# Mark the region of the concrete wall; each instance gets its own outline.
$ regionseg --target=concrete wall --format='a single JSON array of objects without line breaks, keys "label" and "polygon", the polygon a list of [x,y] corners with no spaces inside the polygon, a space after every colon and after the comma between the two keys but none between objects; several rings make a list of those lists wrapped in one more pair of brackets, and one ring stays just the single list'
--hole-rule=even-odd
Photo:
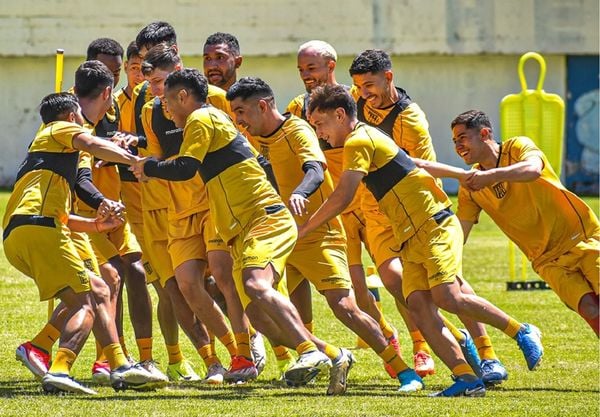
[{"label": "concrete wall", "polygon": [[[279,107],[284,108],[290,98],[303,91],[297,73],[294,53],[301,42],[315,38],[327,40],[335,46],[341,56],[338,65],[339,82],[350,83],[347,71],[353,55],[366,48],[381,47],[394,54],[394,67],[397,84],[405,88],[427,113],[439,160],[458,164],[449,143],[449,121],[458,113],[470,108],[480,108],[497,119],[498,104],[503,96],[520,90],[516,71],[519,56],[530,49],[542,52],[546,57],[548,68],[545,90],[565,96],[565,54],[598,54],[598,2],[593,0],[346,0],[342,2],[309,0],[303,2],[256,0],[252,2],[237,0],[206,1],[178,0],[170,2],[146,0],[142,11],[135,3],[110,1],[98,2],[25,0],[11,3],[4,1],[0,6],[0,75],[2,127],[0,137],[4,150],[0,156],[0,185],[9,185],[40,122],[36,107],[42,96],[52,91],[54,84],[54,50],[59,47],[65,49],[64,89],[72,85],[74,70],[81,61],[88,43],[99,36],[114,37],[125,46],[145,24],[153,20],[167,20],[176,27],[185,65],[201,68],[200,52],[204,39],[213,31],[229,31],[239,38],[245,59],[239,75],[257,75],[268,81],[276,91]],[[526,68],[532,88],[537,80],[537,67],[533,63]]]}]

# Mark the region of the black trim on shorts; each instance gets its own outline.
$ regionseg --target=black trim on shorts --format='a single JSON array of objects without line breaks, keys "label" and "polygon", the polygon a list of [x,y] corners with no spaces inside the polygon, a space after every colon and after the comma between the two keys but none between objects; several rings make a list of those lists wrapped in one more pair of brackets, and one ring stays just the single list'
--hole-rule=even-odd
[{"label": "black trim on shorts", "polygon": [[14,228],[25,225],[34,225],[55,228],[56,226],[55,222],[53,217],[42,216],[38,215],[20,215],[16,214],[11,217],[7,226],[3,232],[3,240],[6,240]]},{"label": "black trim on shorts", "polygon": [[285,207],[284,205],[280,204],[275,204],[277,205],[273,205],[265,207],[265,213],[268,215],[274,214],[284,209]]},{"label": "black trim on shorts", "polygon": [[454,214],[450,207],[441,210],[433,215],[432,218],[438,225],[440,224],[446,219]]}]

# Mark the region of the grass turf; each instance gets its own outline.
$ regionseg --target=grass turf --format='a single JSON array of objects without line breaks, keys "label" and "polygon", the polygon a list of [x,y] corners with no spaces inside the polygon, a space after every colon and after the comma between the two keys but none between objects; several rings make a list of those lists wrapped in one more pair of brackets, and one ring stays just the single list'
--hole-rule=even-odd
[{"label": "grass turf", "polygon": [[[450,399],[426,398],[427,394],[451,384],[449,371],[435,357],[437,373],[425,379],[426,389],[417,395],[403,396],[396,394],[397,382],[388,378],[378,357],[370,350],[353,350],[358,361],[350,375],[348,393],[341,397],[325,397],[327,378],[318,380],[315,385],[299,389],[282,388],[276,381],[277,370],[272,353],[268,350],[268,365],[258,381],[242,386],[209,387],[200,385],[174,386],[154,392],[143,393],[129,392],[116,394],[111,388],[98,387],[99,395],[95,397],[74,396],[58,397],[43,395],[39,384],[13,357],[17,345],[33,336],[44,324],[46,316],[46,303],[39,303],[34,283],[12,268],[2,254],[0,258],[0,309],[2,316],[0,354],[0,415],[34,416],[91,415],[132,415],[139,416],[186,415],[321,416],[448,415],[515,416],[532,415],[591,416],[600,414],[600,364],[598,340],[584,322],[573,312],[568,310],[550,290],[505,292],[505,283],[508,278],[507,241],[487,216],[483,216],[481,223],[475,227],[465,248],[464,261],[465,276],[478,292],[519,320],[534,323],[542,330],[545,353],[543,363],[537,371],[529,373],[523,358],[514,341],[495,329],[488,329],[497,353],[509,372],[509,380],[497,388],[488,390],[486,397],[477,399],[464,398]],[[322,297],[315,293],[314,300],[316,335],[340,346],[353,347],[357,338],[332,317]],[[389,295],[382,290],[382,307],[387,317],[399,330],[402,349],[408,359],[411,355],[411,342]],[[87,343],[74,367],[74,377],[89,383],[94,351],[93,343]],[[166,366],[166,353],[156,319],[154,325],[155,358]],[[181,331],[180,340],[185,356],[202,372],[201,361]],[[131,326],[126,323],[126,333],[129,350],[135,354],[136,350]],[[2,192],[0,196],[0,210],[4,210],[8,193]],[[598,212],[598,199],[587,199],[588,203]],[[219,346],[220,357],[226,358],[225,349]],[[530,270],[528,279],[537,279]]]}]

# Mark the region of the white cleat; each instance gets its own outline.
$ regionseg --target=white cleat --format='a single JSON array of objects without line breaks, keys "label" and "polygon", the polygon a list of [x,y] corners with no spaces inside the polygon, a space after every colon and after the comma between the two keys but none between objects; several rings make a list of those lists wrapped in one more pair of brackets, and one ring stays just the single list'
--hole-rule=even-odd
[{"label": "white cleat", "polygon": [[262,335],[257,332],[250,338],[250,349],[254,363],[258,372],[258,375],[260,375],[264,369],[266,364],[266,352],[265,348],[264,339]]},{"label": "white cleat", "polygon": [[51,394],[70,393],[75,393],[92,395],[96,395],[98,392],[86,387],[68,375],[60,373],[53,373],[47,372],[42,379],[42,387],[45,393]]},{"label": "white cleat", "polygon": [[330,369],[330,379],[327,391],[327,395],[336,395],[345,394],[347,387],[347,378],[350,370],[355,362],[353,355],[351,352],[341,347],[341,353],[340,357],[332,361],[332,366]]},{"label": "white cleat", "polygon": [[157,388],[164,387],[167,383],[164,374],[160,377],[149,372],[139,364],[133,365],[135,366],[124,365],[112,371],[110,377],[111,385],[115,391],[117,391],[129,389],[142,391],[153,390]]},{"label": "white cleat", "polygon": [[289,386],[301,386],[305,385],[315,378],[319,373],[329,369],[332,365],[331,360],[324,354],[317,350],[304,353],[298,357],[297,361],[284,374],[284,379]]},{"label": "white cleat", "polygon": [[223,384],[224,380],[224,376],[228,371],[223,367],[221,363],[214,363],[208,367],[206,377],[201,381],[204,383],[214,385]]}]

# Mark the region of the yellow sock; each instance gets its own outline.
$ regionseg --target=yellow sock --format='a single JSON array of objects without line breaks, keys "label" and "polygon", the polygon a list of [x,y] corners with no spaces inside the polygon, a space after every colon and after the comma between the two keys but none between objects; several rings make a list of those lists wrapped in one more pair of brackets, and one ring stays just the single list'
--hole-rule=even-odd
[{"label": "yellow sock", "polygon": [[429,346],[425,340],[422,334],[419,330],[417,330],[409,333],[413,344],[413,355],[421,351],[426,353],[430,355],[431,351]]},{"label": "yellow sock", "polygon": [[312,321],[308,323],[304,323],[304,327],[312,334],[314,334],[314,322]]},{"label": "yellow sock", "polygon": [[248,328],[248,332],[251,338],[253,336],[257,333],[256,329],[253,328],[252,325],[249,325]]},{"label": "yellow sock", "polygon": [[51,324],[47,323],[41,331],[31,340],[31,344],[47,353],[50,353],[55,342],[60,336],[60,331]]},{"label": "yellow sock", "polygon": [[230,330],[224,335],[218,338],[224,346],[225,346],[229,353],[232,357],[237,355],[238,353],[237,345],[233,334]]},{"label": "yellow sock", "polygon": [[181,352],[179,344],[174,344],[176,345],[166,345],[166,349],[168,354],[169,365],[177,363],[182,361],[184,358]]},{"label": "yellow sock", "polygon": [[378,354],[383,360],[387,364],[392,368],[396,375],[404,370],[409,368],[407,364],[403,360],[397,353],[392,345],[388,345],[382,352]]},{"label": "yellow sock", "polygon": [[121,346],[122,350],[124,354],[127,358],[131,356],[130,355],[126,346],[125,339],[122,335],[120,338],[119,336],[119,342]]},{"label": "yellow sock", "polygon": [[288,348],[284,346],[280,345],[281,346],[276,346],[272,347],[272,349],[278,361],[283,360],[288,360],[293,357],[292,356]]},{"label": "yellow sock", "polygon": [[443,316],[442,315],[442,320],[444,324],[449,330],[454,337],[458,342],[463,342],[465,338],[465,335],[461,332],[459,330],[454,324],[447,319]]},{"label": "yellow sock", "polygon": [[213,353],[216,352],[216,340],[215,336],[212,332],[208,331],[210,343],[211,348]]},{"label": "yellow sock", "polygon": [[338,358],[341,353],[341,350],[337,347],[327,343],[326,342],[324,352],[327,357],[333,360],[334,359]]},{"label": "yellow sock", "polygon": [[317,350],[316,346],[312,341],[308,340],[299,344],[296,348],[296,352],[300,355],[304,353],[305,353]]},{"label": "yellow sock", "polygon": [[102,362],[107,360],[106,356],[104,354],[102,347],[98,341],[97,339],[95,344],[96,346],[96,361],[98,362]]},{"label": "yellow sock", "polygon": [[475,374],[470,366],[466,363],[455,366],[452,370],[452,374],[456,376],[467,375],[471,375],[475,376]]},{"label": "yellow sock", "polygon": [[391,338],[394,334],[395,333],[393,328],[386,319],[382,313],[380,316],[379,325],[385,338],[387,339]]},{"label": "yellow sock", "polygon": [[111,371],[129,363],[120,343],[113,343],[108,345],[103,348],[103,352],[108,360]]},{"label": "yellow sock", "polygon": [[250,333],[235,333],[234,337],[237,345],[237,354],[246,358],[252,360],[252,356],[250,350]]},{"label": "yellow sock", "polygon": [[521,323],[515,320],[511,317],[509,317],[509,320],[506,327],[503,332],[512,338],[514,338],[521,328],[522,327]]},{"label": "yellow sock", "polygon": [[213,364],[217,363],[221,363],[220,362],[218,358],[214,353],[210,344],[199,347],[201,348],[196,349],[203,360],[207,368]]},{"label": "yellow sock", "polygon": [[138,347],[139,353],[139,358],[140,362],[142,362],[153,359],[152,354],[153,338],[142,338],[140,339],[136,339],[136,343]]},{"label": "yellow sock", "polygon": [[50,373],[60,373],[70,375],[70,370],[75,360],[77,355],[72,351],[66,348],[59,348],[54,358],[53,359],[52,364],[49,370]]},{"label": "yellow sock", "polygon": [[485,335],[474,339],[474,342],[477,348],[479,355],[482,360],[496,360],[498,359],[496,355],[489,336]]}]

